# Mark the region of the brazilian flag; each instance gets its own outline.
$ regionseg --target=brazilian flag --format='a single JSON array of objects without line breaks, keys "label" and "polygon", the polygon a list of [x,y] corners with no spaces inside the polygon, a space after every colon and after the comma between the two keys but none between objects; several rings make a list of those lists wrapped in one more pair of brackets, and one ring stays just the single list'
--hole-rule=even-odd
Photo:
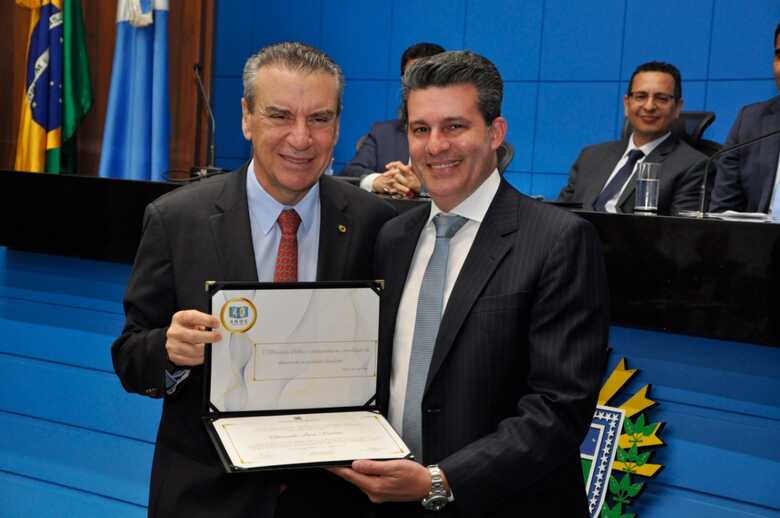
[{"label": "brazilian flag", "polygon": [[81,6],[79,0],[16,0],[17,4],[31,10],[27,55],[25,94],[22,107],[15,165],[15,170],[54,173],[75,172],[75,133],[78,125],[92,105],[92,90],[90,81]]}]

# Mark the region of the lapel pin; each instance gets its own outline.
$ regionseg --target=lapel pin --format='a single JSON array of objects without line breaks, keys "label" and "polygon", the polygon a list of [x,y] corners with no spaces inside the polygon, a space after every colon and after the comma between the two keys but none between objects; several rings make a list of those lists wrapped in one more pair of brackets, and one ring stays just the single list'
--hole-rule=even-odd
[{"label": "lapel pin", "polygon": [[346,233],[347,229],[345,225],[341,224],[337,226],[339,227],[338,228],[339,232],[344,233]]}]

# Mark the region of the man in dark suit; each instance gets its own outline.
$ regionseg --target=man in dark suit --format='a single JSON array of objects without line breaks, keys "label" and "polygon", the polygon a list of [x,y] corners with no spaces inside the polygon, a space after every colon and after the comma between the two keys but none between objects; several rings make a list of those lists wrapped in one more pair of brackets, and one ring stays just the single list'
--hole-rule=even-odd
[{"label": "man in dark suit", "polygon": [[[394,195],[410,196],[420,192],[420,182],[409,164],[409,152],[406,129],[399,119],[374,123],[370,131],[360,143],[356,154],[348,165],[341,171],[340,175],[361,178],[361,188],[370,192]],[[439,45],[431,43],[418,43],[407,48],[402,55],[400,66],[401,78],[410,65],[420,59],[444,52],[444,48]]]},{"label": "man in dark suit", "polygon": [[[394,211],[380,200],[352,186],[323,175],[331,159],[338,132],[344,78],[340,69],[326,54],[300,43],[285,43],[264,48],[245,64],[242,131],[253,147],[251,161],[232,173],[207,179],[167,194],[146,207],[144,230],[125,297],[126,324],[112,348],[114,367],[125,389],[164,400],[152,469],[149,516],[227,517],[319,516],[334,512],[349,515],[351,505],[367,505],[367,499],[347,483],[322,470],[314,480],[279,472],[226,475],[202,422],[204,344],[219,341],[219,320],[210,315],[203,284],[208,280],[255,281],[373,279],[371,265],[375,236]],[[297,229],[284,236],[286,244],[293,240],[297,249],[294,274],[280,262],[283,227],[290,218],[298,220]]]},{"label": "man in dark suit", "polygon": [[704,154],[694,149],[681,139],[673,129],[683,105],[680,73],[674,65],[658,62],[650,62],[639,66],[632,75],[624,101],[624,110],[633,130],[627,141],[615,141],[589,146],[583,149],[570,171],[567,184],[559,194],[559,201],[582,203],[583,208],[611,212],[632,213],[635,205],[635,171],[638,163],[645,162],[661,163],[659,183],[658,214],[675,214],[682,210],[694,210],[698,209],[702,171],[701,165],[706,158]]},{"label": "man in dark suit", "polygon": [[498,173],[496,151],[506,135],[507,123],[500,115],[503,85],[496,67],[484,57],[468,52],[448,52],[418,62],[404,77],[404,107],[413,162],[431,196],[433,204],[413,209],[385,224],[379,237],[376,258],[378,273],[386,281],[380,311],[379,403],[415,455],[416,461],[355,461],[351,467],[332,470],[362,488],[374,502],[386,502],[375,510],[388,516],[410,516],[439,508],[439,515],[471,517],[504,516],[586,517],[588,513],[578,449],[591,421],[605,364],[608,322],[606,277],[599,240],[591,225],[570,213],[526,197],[509,185]]},{"label": "man in dark suit", "polygon": [[[777,174],[780,154],[780,136],[774,136],[763,141],[723,155],[718,164],[718,170],[710,204],[710,211],[717,212],[732,210],[743,212],[768,212],[776,219],[780,218],[780,175]],[[730,132],[724,147],[733,146],[780,128],[780,95],[767,101],[749,105],[742,108]],[[778,90],[780,88],[780,23],[775,29],[773,70]]]}]

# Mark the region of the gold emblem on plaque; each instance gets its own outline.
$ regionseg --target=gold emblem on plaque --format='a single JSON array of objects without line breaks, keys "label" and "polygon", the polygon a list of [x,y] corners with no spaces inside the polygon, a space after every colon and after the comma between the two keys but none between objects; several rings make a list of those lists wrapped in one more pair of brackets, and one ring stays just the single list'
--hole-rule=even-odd
[{"label": "gold emblem on plaque", "polygon": [[224,328],[230,332],[235,333],[244,333],[250,330],[256,322],[257,318],[257,310],[254,305],[249,299],[241,297],[237,297],[228,300],[223,305],[220,311],[220,320]]}]

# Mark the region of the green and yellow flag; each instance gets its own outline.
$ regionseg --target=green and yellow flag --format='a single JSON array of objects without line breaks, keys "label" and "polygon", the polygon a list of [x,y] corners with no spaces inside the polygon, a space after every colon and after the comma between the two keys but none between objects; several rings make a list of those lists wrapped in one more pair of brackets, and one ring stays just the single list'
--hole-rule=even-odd
[{"label": "green and yellow flag", "polygon": [[74,134],[79,123],[92,106],[92,92],[89,73],[81,6],[79,0],[16,0],[17,5],[31,9],[31,15],[28,41],[25,92],[22,107],[15,165],[16,170],[40,172],[75,172],[75,143]]}]

